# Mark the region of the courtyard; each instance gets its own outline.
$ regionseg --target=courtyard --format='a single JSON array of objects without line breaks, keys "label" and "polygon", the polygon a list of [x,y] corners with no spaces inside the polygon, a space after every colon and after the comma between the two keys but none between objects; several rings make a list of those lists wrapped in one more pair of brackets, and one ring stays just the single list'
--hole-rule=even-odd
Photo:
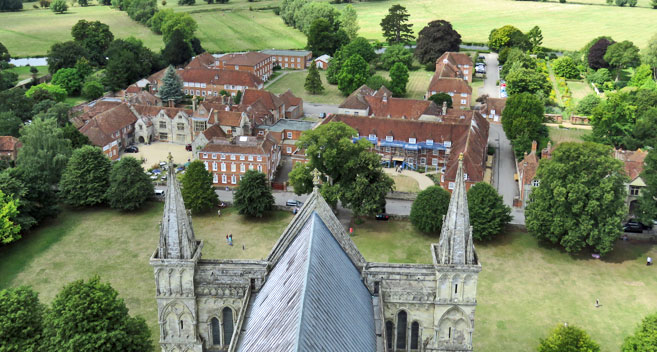
[{"label": "courtyard", "polygon": [[130,156],[139,160],[144,159],[143,166],[145,170],[154,167],[162,161],[166,161],[170,152],[172,154],[174,164],[183,164],[194,159],[193,152],[185,150],[185,145],[165,142],[154,142],[150,144],[136,144],[139,150],[139,153],[125,153],[120,156],[123,157]]},{"label": "courtyard", "polygon": [[[602,260],[594,260],[587,254],[571,256],[556,248],[540,244],[532,237],[518,228],[509,227],[505,233],[492,242],[475,244],[483,269],[479,277],[474,344],[477,351],[528,351],[536,348],[538,341],[553,325],[567,322],[584,328],[602,345],[602,351],[618,351],[623,339],[646,314],[657,311],[655,267],[645,267],[646,255],[657,256],[657,245],[636,242],[619,242],[614,252]],[[12,286],[30,285],[39,292],[42,301],[49,302],[65,283],[97,274],[111,283],[125,301],[131,312],[145,318],[153,334],[153,340],[158,341],[157,317],[152,269],[148,262],[157,245],[163,204],[152,202],[138,212],[124,213],[108,209],[64,210],[58,217],[16,243],[0,249],[0,289]],[[264,219],[248,219],[237,214],[234,209],[227,208],[219,218],[214,211],[204,215],[192,215],[196,238],[204,240],[203,259],[242,258],[264,259],[291,219],[289,212],[274,212]],[[438,236],[419,233],[406,221],[367,221],[354,227],[353,239],[367,260],[380,262],[431,263],[430,244],[438,241]],[[225,241],[226,234],[233,234],[234,246],[228,246]],[[600,299],[601,308],[594,308],[595,298]]]}]

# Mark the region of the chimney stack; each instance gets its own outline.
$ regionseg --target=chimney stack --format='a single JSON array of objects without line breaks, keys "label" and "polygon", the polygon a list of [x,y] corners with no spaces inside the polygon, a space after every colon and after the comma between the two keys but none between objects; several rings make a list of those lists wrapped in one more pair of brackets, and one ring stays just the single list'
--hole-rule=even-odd
[{"label": "chimney stack", "polygon": [[192,99],[193,114],[194,113],[196,113],[196,107],[197,99],[195,95]]},{"label": "chimney stack", "polygon": [[385,92],[382,99],[383,102],[387,102],[388,98],[387,100],[387,95]]},{"label": "chimney stack", "polygon": [[447,104],[445,100],[442,105],[442,114],[443,116],[446,115],[447,109]]},{"label": "chimney stack", "polygon": [[537,147],[537,141],[533,140],[535,141],[532,141],[531,149],[531,153],[534,154],[536,153]]},{"label": "chimney stack", "polygon": [[215,124],[219,124],[218,111],[214,110],[214,116]]},{"label": "chimney stack", "polygon": [[170,107],[174,107],[174,103],[173,99],[169,99],[168,102],[168,106]]}]

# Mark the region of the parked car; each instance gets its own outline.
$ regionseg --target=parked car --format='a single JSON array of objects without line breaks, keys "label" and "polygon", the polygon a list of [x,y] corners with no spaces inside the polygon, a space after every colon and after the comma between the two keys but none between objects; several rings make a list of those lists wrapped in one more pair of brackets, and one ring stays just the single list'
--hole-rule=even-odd
[{"label": "parked car", "polygon": [[191,144],[187,144],[185,147],[186,151],[190,151],[191,153],[192,149],[192,145]]},{"label": "parked car", "polygon": [[624,232],[642,233],[645,227],[645,226],[636,220],[632,219],[630,220],[624,224],[623,229]]},{"label": "parked car", "polygon": [[126,153],[135,153],[139,152],[139,151],[138,147],[134,146],[129,146],[123,151]]},{"label": "parked car", "polygon": [[159,197],[163,197],[165,195],[165,191],[160,189],[155,189],[154,193],[155,195],[155,196]]},{"label": "parked car", "polygon": [[376,217],[376,220],[386,221],[389,220],[389,215],[384,213],[379,213],[381,214],[376,214],[375,219]]},{"label": "parked car", "polygon": [[288,199],[286,202],[286,206],[291,206],[300,207],[303,203],[297,200],[292,199]]},{"label": "parked car", "polygon": [[320,119],[321,118],[325,118],[326,117],[326,113],[323,112],[319,114]]}]

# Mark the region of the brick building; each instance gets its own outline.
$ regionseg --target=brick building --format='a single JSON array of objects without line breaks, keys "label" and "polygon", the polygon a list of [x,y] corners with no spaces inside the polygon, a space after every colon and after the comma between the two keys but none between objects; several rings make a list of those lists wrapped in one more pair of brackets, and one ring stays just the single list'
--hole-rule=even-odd
[{"label": "brick building", "polygon": [[458,154],[464,154],[463,164],[467,187],[484,180],[489,124],[479,113],[473,113],[462,119],[447,119],[442,122],[342,115],[332,115],[321,123],[336,122],[345,123],[357,131],[356,139],[365,139],[373,144],[372,149],[381,156],[383,162],[390,167],[399,166],[412,169],[425,166],[435,168],[442,172],[441,179],[441,185],[446,189],[453,190],[458,164]]},{"label": "brick building", "polygon": [[311,64],[312,60],[312,52],[304,50],[262,50],[261,53],[269,55],[273,58],[275,66],[277,63],[281,68],[286,69],[306,69]]},{"label": "brick building", "polygon": [[444,93],[449,94],[452,98],[453,108],[460,109],[469,109],[471,103],[472,89],[469,85],[472,81],[474,65],[469,55],[460,53],[446,52],[436,61],[436,69],[427,91],[426,98],[438,93]]},{"label": "brick building", "polygon": [[357,116],[385,117],[389,118],[417,120],[426,119],[431,119],[441,115],[442,111],[433,101],[396,98],[392,98],[392,94],[387,88],[382,87],[378,90],[373,90],[367,86],[363,85],[351,94],[339,107],[338,113]]},{"label": "brick building", "polygon": [[244,174],[248,170],[256,170],[264,173],[269,181],[273,180],[275,172],[279,164],[281,156],[281,151],[275,140],[268,132],[263,135],[255,136],[236,136],[229,138],[213,138],[199,153],[199,159],[204,163],[206,168],[213,176],[213,185],[220,186],[236,187]]},{"label": "brick building", "polygon": [[263,134],[267,132],[272,136],[281,147],[282,155],[297,156],[303,156],[305,159],[305,151],[297,149],[296,144],[303,132],[314,128],[317,124],[316,122],[308,121],[292,120],[282,119],[271,125],[262,125],[258,127],[257,131],[259,134]]},{"label": "brick building", "polygon": [[502,113],[505,107],[506,102],[506,98],[495,98],[487,97],[480,110],[482,116],[486,118],[491,123],[501,124]]},{"label": "brick building", "polygon": [[245,53],[239,53],[225,54],[216,58],[214,68],[229,70],[248,72],[253,74],[260,78],[263,81],[267,81],[273,72],[273,59],[271,55],[258,52],[247,52]]},{"label": "brick building", "polygon": [[11,136],[0,136],[0,159],[15,161],[16,159],[18,150],[22,145],[18,138]]},{"label": "brick building", "polygon": [[635,210],[638,205],[638,200],[641,194],[642,189],[646,187],[646,184],[641,175],[644,168],[644,161],[649,152],[639,149],[636,151],[630,151],[618,149],[614,149],[613,153],[614,158],[623,162],[626,175],[628,176],[629,182],[625,184],[627,195],[626,202],[626,206],[630,215],[633,216]]},{"label": "brick building", "polygon": [[81,133],[87,136],[93,144],[101,148],[105,154],[112,160],[118,159],[120,151],[127,146],[133,143],[135,131],[134,126],[137,121],[137,117],[128,104],[121,104],[106,111],[100,113],[89,120],[79,129]]}]

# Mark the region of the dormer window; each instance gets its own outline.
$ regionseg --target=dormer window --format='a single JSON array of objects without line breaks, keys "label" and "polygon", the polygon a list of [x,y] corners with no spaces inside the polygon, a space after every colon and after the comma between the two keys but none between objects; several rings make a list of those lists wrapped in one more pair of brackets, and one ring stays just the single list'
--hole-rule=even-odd
[{"label": "dormer window", "polygon": [[451,148],[451,141],[445,141],[444,144],[446,148]]},{"label": "dormer window", "polygon": [[409,138],[409,143],[412,144],[416,144],[416,138]]},{"label": "dormer window", "polygon": [[392,142],[393,140],[393,136],[386,136],[386,141],[388,142]]},{"label": "dormer window", "polygon": [[443,62],[443,63],[447,64],[449,62],[448,59],[444,59]]},{"label": "dormer window", "polygon": [[369,139],[374,140],[378,139],[377,138],[375,134],[369,134]]},{"label": "dormer window", "polygon": [[468,178],[468,174],[466,173],[464,173],[464,180],[466,180],[467,182]]},{"label": "dormer window", "polygon": [[426,144],[431,146],[432,144],[433,146],[433,140],[431,139],[427,139]]},{"label": "dormer window", "polygon": [[449,92],[448,94],[453,97],[454,96],[454,92]]}]

